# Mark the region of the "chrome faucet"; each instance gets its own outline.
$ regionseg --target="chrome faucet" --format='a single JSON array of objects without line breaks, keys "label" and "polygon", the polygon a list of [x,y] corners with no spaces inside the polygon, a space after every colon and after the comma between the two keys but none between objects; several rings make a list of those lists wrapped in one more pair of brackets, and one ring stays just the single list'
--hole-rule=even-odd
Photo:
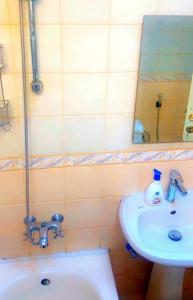
[{"label": "chrome faucet", "polygon": [[[42,248],[47,248],[49,245],[49,240],[48,235],[49,231],[52,231],[55,239],[64,237],[63,234],[62,226],[61,226],[64,219],[63,215],[59,214],[56,214],[52,216],[51,221],[46,222],[45,220],[44,220],[40,222],[36,222],[36,218],[34,216],[26,217],[24,219],[24,223],[27,227],[27,231],[23,234],[26,236],[26,240],[28,239],[32,244],[33,245],[38,245]],[[39,234],[37,238],[35,238],[35,233]]]},{"label": "chrome faucet", "polygon": [[183,179],[179,171],[173,169],[172,171],[171,169],[169,183],[167,191],[166,200],[171,203],[173,203],[175,201],[175,197],[176,191],[177,189],[183,196],[187,195],[187,191],[185,187],[184,187],[182,183],[183,183]]}]

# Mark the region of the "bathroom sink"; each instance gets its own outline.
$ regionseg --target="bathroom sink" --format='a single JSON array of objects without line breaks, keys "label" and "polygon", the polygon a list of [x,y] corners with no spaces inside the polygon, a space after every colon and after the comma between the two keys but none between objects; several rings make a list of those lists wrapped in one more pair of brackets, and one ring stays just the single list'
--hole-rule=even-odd
[{"label": "bathroom sink", "polygon": [[[188,195],[184,197],[179,194],[176,194],[176,200],[174,204],[169,203],[164,199],[161,204],[156,206],[150,206],[144,202],[144,193],[137,193],[122,199],[119,213],[120,221],[123,232],[128,242],[138,254],[153,262],[160,264],[187,267],[193,267],[193,190],[189,190]],[[170,238],[168,235],[170,232]]]}]

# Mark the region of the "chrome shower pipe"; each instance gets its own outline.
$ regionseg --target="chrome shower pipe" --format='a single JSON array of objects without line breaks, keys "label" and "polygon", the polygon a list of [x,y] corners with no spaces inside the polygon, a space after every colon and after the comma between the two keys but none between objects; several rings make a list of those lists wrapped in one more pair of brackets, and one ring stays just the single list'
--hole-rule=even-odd
[{"label": "chrome shower pipe", "polygon": [[26,67],[26,60],[25,41],[24,20],[24,15],[23,0],[19,0],[19,6],[20,26],[21,45],[22,63],[22,75],[23,91],[23,95],[24,115],[24,134],[25,154],[25,191],[26,207],[27,225],[27,229],[29,229],[30,225],[30,202],[29,181],[29,145],[28,124],[28,111],[27,92],[27,88]]},{"label": "chrome shower pipe", "polygon": [[38,0],[28,0],[29,19],[30,31],[31,52],[32,61],[33,79],[31,86],[33,93],[38,94],[40,94],[41,93],[43,88],[43,84],[39,78],[38,60],[37,47],[36,25],[35,22],[35,2]]}]

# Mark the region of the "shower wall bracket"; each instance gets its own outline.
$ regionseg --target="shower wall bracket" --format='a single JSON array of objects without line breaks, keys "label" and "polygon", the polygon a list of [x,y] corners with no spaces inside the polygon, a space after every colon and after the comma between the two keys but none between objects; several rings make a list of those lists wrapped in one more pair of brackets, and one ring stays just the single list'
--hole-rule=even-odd
[{"label": "shower wall bracket", "polygon": [[31,49],[32,64],[33,76],[33,80],[31,84],[31,86],[33,93],[38,94],[39,94],[42,92],[43,88],[43,84],[40,79],[39,76],[38,60],[37,47],[36,25],[35,10],[35,2],[38,0],[28,0],[29,14],[30,33]]}]

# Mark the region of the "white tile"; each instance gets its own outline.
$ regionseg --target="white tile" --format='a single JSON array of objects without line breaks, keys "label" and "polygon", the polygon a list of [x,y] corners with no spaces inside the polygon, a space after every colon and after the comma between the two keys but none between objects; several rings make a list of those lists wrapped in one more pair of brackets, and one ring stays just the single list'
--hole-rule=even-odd
[{"label": "white tile", "polygon": [[43,84],[43,90],[41,94],[40,95],[36,95],[32,92],[31,87],[32,76],[28,76],[28,90],[29,110],[29,114],[34,117],[49,116],[56,116],[63,115],[63,106],[62,85],[62,75],[56,74],[40,74],[40,77]]},{"label": "white tile", "polygon": [[63,52],[63,72],[103,72],[107,70],[107,57],[108,35],[108,26],[83,26],[63,26],[62,34]]},{"label": "white tile", "polygon": [[163,0],[158,0],[158,3],[157,14],[164,14],[185,15],[193,15],[193,1],[187,0],[169,0],[171,1]]},{"label": "white tile", "polygon": [[[36,25],[37,24],[60,24],[61,22],[61,13],[60,0],[37,0],[39,1],[35,1]],[[9,2],[8,3],[10,20],[11,24],[19,24],[19,7],[18,0],[0,0],[3,1]],[[28,6],[28,1],[23,1],[22,4],[24,8],[24,12],[26,12],[24,15],[24,23],[27,24],[29,23]]]},{"label": "white tile", "polygon": [[24,132],[23,123],[24,125],[23,119],[18,118],[20,119],[11,119],[11,130],[6,132],[1,129],[0,130],[0,145],[1,143],[0,152],[0,157],[23,157],[24,153]]},{"label": "white tile", "polygon": [[127,114],[129,115],[111,115],[106,117],[105,139],[105,150],[124,150],[128,149],[131,143],[132,129],[133,115],[131,114]]},{"label": "white tile", "polygon": [[[10,28],[10,35],[12,50],[12,68],[15,73],[21,73],[22,71],[22,59],[21,50],[21,46],[20,39],[21,41],[20,33],[20,29],[19,25],[12,25]],[[26,36],[26,44],[30,44],[29,38],[28,37],[30,36]],[[28,52],[27,59],[30,58],[30,54]],[[30,62],[30,67],[31,65],[31,60]],[[25,30],[27,29],[25,26]],[[29,45],[28,48],[29,49],[30,49]]]},{"label": "white tile", "polygon": [[9,24],[9,16],[8,5],[7,0],[1,0],[0,3],[0,24]]},{"label": "white tile", "polygon": [[[5,0],[3,1],[7,2],[8,9],[9,15],[9,23],[13,25],[14,24],[19,24],[19,5],[18,0]],[[23,4],[27,10],[27,1],[23,1]],[[27,15],[26,18],[27,20]]]},{"label": "white tile", "polygon": [[108,76],[107,102],[107,113],[124,113],[133,112],[134,110],[136,93],[137,77],[137,73],[133,72],[129,73],[109,73]]},{"label": "white tile", "polygon": [[98,24],[103,23],[103,24],[108,22],[110,5],[110,0],[62,0],[61,4],[62,6],[62,21],[63,23],[74,24]]},{"label": "white tile", "polygon": [[40,0],[42,1],[37,1],[35,2],[36,10],[36,23],[41,24],[60,24],[61,20],[60,16],[61,14],[60,0]]},{"label": "white tile", "polygon": [[61,33],[60,26],[58,25],[38,25],[37,27],[38,47],[39,65],[39,69],[40,73],[61,73]]},{"label": "white tile", "polygon": [[86,117],[64,117],[65,139],[65,152],[92,152],[99,151],[103,150],[104,138],[104,128],[105,124],[104,120],[104,116],[95,116]]},{"label": "white tile", "polygon": [[63,123],[64,125],[63,118],[61,117],[49,117],[45,118],[30,118],[29,124],[30,144],[30,151],[32,155],[45,155],[60,154],[64,152],[64,128]]},{"label": "white tile", "polygon": [[149,14],[149,15],[154,14],[155,14],[156,10],[157,0],[137,0],[133,1],[129,0],[112,0],[111,9],[111,23],[128,24],[141,24],[143,19],[143,16]]},{"label": "white tile", "polygon": [[2,44],[3,48],[3,62],[5,66],[5,67],[3,70],[3,72],[9,73],[13,73],[14,71],[14,67],[13,58],[14,54],[12,50],[11,33],[10,27],[7,25],[0,25],[0,44]]},{"label": "white tile", "polygon": [[93,114],[101,114],[105,113],[106,99],[106,74],[72,74],[70,75],[64,75],[63,78],[64,102],[64,115],[72,115]]},{"label": "white tile", "polygon": [[111,26],[110,38],[109,61],[109,66],[110,72],[125,72],[123,71],[132,72],[137,72],[138,68],[140,48],[141,26],[137,25],[128,25],[123,26]]}]

